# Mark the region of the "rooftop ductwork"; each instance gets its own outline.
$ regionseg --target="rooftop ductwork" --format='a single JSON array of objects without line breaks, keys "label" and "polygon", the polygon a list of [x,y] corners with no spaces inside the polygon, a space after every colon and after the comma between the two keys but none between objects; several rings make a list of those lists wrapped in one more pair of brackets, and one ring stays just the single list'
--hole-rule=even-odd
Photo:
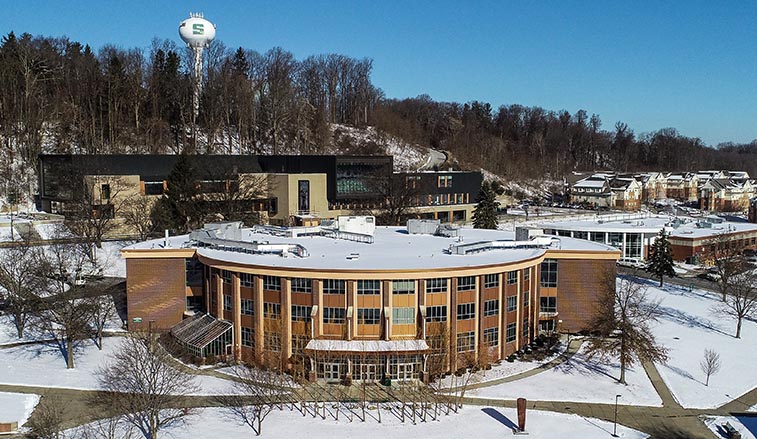
[{"label": "rooftop ductwork", "polygon": [[481,241],[473,243],[461,244],[453,244],[449,246],[448,250],[450,254],[464,255],[477,253],[494,250],[518,249],[537,248],[545,249],[559,247],[560,238],[554,237],[541,236],[525,241]]},{"label": "rooftop ductwork", "polygon": [[[250,242],[241,240],[241,223],[218,223],[205,226],[207,227],[190,233],[190,240],[199,247],[243,253],[256,254],[276,254],[285,257],[291,254],[302,258],[309,257],[309,253],[305,247],[299,244],[278,243],[274,244],[267,242]],[[237,239],[228,239],[232,237]]]}]

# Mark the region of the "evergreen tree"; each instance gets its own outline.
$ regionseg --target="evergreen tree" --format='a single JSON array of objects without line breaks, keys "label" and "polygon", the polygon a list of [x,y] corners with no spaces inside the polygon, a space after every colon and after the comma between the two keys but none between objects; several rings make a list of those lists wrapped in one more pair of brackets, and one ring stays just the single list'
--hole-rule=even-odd
[{"label": "evergreen tree", "polygon": [[190,231],[199,224],[202,219],[202,214],[198,197],[200,193],[197,183],[198,179],[197,172],[190,159],[186,154],[181,154],[178,159],[167,179],[167,187],[165,193],[156,203],[151,213],[152,220],[158,230],[165,229],[178,233],[185,233]]},{"label": "evergreen tree", "polygon": [[477,205],[474,210],[473,215],[473,224],[474,228],[492,229],[496,229],[498,224],[497,215],[497,210],[499,206],[494,189],[490,183],[485,181],[482,185],[476,201]]},{"label": "evergreen tree", "polygon": [[673,266],[672,249],[668,240],[668,236],[663,228],[658,235],[656,240],[651,249],[650,259],[647,268],[647,270],[660,278],[660,287],[663,287],[663,280],[665,275],[672,277],[676,275]]}]

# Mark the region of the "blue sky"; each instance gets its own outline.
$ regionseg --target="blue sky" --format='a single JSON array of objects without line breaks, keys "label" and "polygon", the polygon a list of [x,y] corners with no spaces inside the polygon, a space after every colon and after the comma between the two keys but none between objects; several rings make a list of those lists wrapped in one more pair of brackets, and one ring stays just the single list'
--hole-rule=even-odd
[{"label": "blue sky", "polygon": [[712,145],[726,141],[749,142],[757,136],[757,1],[727,2],[699,1],[638,2],[616,1],[577,2],[569,1],[510,2],[506,1],[365,1],[335,2],[315,1],[237,2],[167,1],[4,1],[0,2],[0,33],[17,32],[67,37],[98,48],[104,44],[148,48],[153,37],[179,40],[176,26],[191,11],[201,11],[218,26],[217,37],[230,47],[242,46],[263,52],[276,45],[292,51],[299,60],[311,54],[337,53],[374,59],[373,81],[389,97],[403,98],[426,94],[437,100],[465,102],[472,100],[488,101],[495,108],[503,104],[537,105],[552,110],[586,110],[600,115],[605,129],[612,129],[616,121],[625,121],[639,134],[669,126]]}]

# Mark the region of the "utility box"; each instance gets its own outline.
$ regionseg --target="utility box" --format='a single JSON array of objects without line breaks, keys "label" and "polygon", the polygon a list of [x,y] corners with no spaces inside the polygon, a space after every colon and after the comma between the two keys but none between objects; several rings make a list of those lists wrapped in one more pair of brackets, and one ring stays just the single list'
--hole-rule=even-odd
[{"label": "utility box", "polygon": [[515,237],[516,241],[526,241],[530,240],[534,237],[544,235],[544,230],[540,228],[520,226],[521,227],[516,227],[516,235]]},{"label": "utility box", "polygon": [[409,219],[407,222],[407,230],[409,234],[419,234],[434,235],[439,230],[440,224],[440,220],[422,219]]},{"label": "utility box", "polygon": [[376,225],[374,216],[339,216],[337,219],[339,232],[373,236],[374,234]]}]

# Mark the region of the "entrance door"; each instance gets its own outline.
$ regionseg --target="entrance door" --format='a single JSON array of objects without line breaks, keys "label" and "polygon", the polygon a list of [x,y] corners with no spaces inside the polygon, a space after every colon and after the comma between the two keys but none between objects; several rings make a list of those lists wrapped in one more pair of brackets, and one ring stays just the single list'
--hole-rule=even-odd
[{"label": "entrance door", "polygon": [[376,381],[378,378],[378,366],[375,364],[361,364],[359,372],[359,379],[366,381]]},{"label": "entrance door", "polygon": [[414,365],[411,363],[401,363],[397,365],[397,380],[410,380],[414,378],[413,374],[414,370]]}]

